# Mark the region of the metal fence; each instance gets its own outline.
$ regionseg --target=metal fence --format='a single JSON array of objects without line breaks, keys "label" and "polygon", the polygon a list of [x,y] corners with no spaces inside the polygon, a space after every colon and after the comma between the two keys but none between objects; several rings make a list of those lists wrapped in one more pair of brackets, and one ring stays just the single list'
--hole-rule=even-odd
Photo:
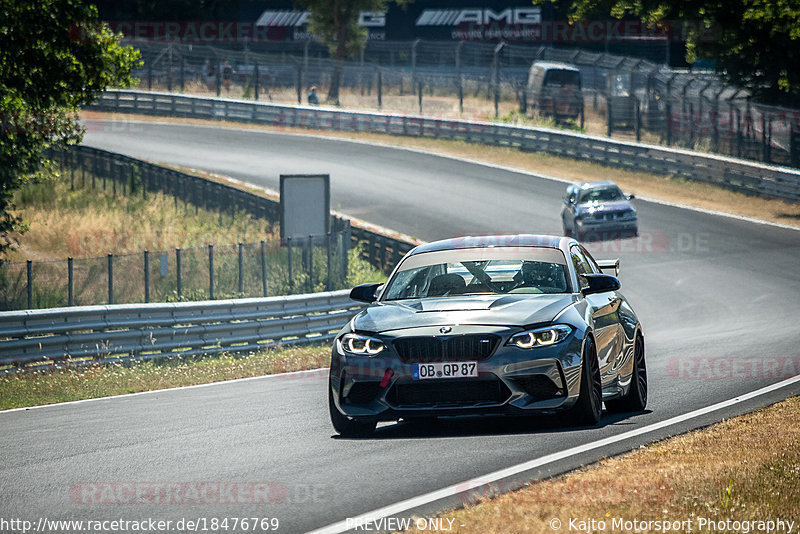
[{"label": "metal fence", "polygon": [[452,120],[406,115],[357,112],[327,108],[283,105],[162,93],[114,90],[105,92],[91,109],[119,112],[212,119],[223,119],[284,127],[363,132],[457,140],[494,145],[514,147],[524,150],[547,153],[637,171],[678,176],[692,180],[714,184],[745,193],[783,199],[794,202],[800,201],[800,171],[717,155],[592,136],[561,130],[509,125],[474,121]]},{"label": "metal fence", "polygon": [[[135,253],[52,260],[0,262],[0,310],[27,309],[137,302],[158,302],[252,297],[335,290],[345,287],[348,269],[348,251],[358,245],[363,256],[370,264],[387,273],[414,244],[351,225],[350,221],[333,215],[330,234],[280,242],[265,240],[242,243],[204,243],[199,246],[166,250],[146,250]],[[173,196],[176,206],[218,210],[222,224],[223,214],[242,212],[279,223],[279,202],[242,189],[111,152],[84,146],[49,153],[62,168],[72,188],[83,187],[106,191],[116,195],[146,195],[158,192]],[[79,250],[99,250],[110,236],[84,236],[90,243],[78,243]]]},{"label": "metal fence", "polygon": [[121,303],[187,301],[308,293],[345,288],[347,269],[348,231],[339,231],[328,235],[299,240],[287,240],[284,245],[264,240],[255,243],[211,244],[207,246],[126,254],[110,254],[106,256],[57,260],[33,260],[0,263],[0,310],[29,309]]},{"label": "metal fence", "polygon": [[[532,98],[526,89],[529,68],[535,60],[560,61],[577,66],[581,72],[585,114],[578,123],[588,132],[719,153],[766,162],[800,167],[800,111],[751,103],[746,91],[725,85],[713,72],[672,69],[649,60],[574,49],[510,44],[416,42],[369,42],[359,58],[343,63],[342,102],[345,107],[422,113],[440,117],[453,117],[521,119],[513,111],[527,112]],[[311,41],[303,43],[263,46],[257,51],[171,43],[131,43],[142,51],[143,68],[136,72],[141,88],[290,103],[306,103],[306,95],[312,84],[326,91],[335,65],[323,47]]]},{"label": "metal fence", "polygon": [[134,358],[138,360],[229,352],[252,352],[276,345],[327,341],[363,306],[350,300],[348,290],[307,295],[182,303],[91,306],[8,312],[0,312],[0,372],[63,364],[72,365],[119,362]]}]

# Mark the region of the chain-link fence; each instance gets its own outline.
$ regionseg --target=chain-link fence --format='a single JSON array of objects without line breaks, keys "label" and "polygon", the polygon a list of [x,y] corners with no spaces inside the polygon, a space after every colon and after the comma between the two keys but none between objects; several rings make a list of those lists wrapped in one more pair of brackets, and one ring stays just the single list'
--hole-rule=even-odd
[{"label": "chain-link fence", "polygon": [[0,263],[0,310],[28,309],[83,305],[186,301],[285,295],[342,289],[346,287],[349,243],[349,228],[325,235],[285,241],[284,246],[274,241],[216,245],[130,254],[110,254],[104,257],[96,257],[41,261],[8,261]]},{"label": "chain-link fence", "polygon": [[[156,248],[132,253],[53,260],[0,261],[0,311],[80,305],[183,301],[284,295],[334,290],[347,288],[351,254],[355,253],[375,268],[388,273],[414,244],[351,225],[349,220],[331,215],[331,232],[326,235],[280,240],[275,238],[237,243],[205,243],[178,249],[158,249],[159,236],[144,236],[142,241],[156,244]],[[73,146],[68,150],[50,151],[48,155],[60,168],[71,189],[87,188],[115,195],[146,195],[158,192],[173,197],[176,206],[202,208],[219,212],[221,228],[225,217],[241,212],[278,224],[280,217],[279,202],[245,190],[119,154],[84,146]],[[135,248],[129,236],[101,233],[80,237],[73,245],[80,251],[97,251],[111,244],[125,243],[125,249]],[[199,234],[192,242],[212,241],[204,234]]]},{"label": "chain-link fence", "polygon": [[[431,42],[418,40],[410,42],[369,42],[361,55],[341,64],[340,104],[346,107],[463,118],[513,120],[556,126],[581,128],[590,134],[626,137],[641,141],[713,152],[784,165],[800,166],[800,111],[751,103],[746,91],[725,85],[715,74],[704,71],[675,70],[649,60],[563,48],[507,44]],[[194,93],[284,103],[308,104],[308,91],[314,86],[323,101],[336,66],[324,47],[312,41],[261,46],[257,51],[175,43],[131,43],[142,51],[143,67],[135,73],[140,79],[140,88]],[[527,85],[530,67],[535,60],[567,63],[580,69],[583,102],[580,119],[566,123],[555,122],[537,102]],[[531,115],[532,107],[544,112]]]}]

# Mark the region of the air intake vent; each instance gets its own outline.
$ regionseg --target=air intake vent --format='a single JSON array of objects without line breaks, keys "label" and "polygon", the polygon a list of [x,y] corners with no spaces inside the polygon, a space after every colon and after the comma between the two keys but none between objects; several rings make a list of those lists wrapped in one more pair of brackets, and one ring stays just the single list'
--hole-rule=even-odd
[{"label": "air intake vent", "polygon": [[548,377],[544,375],[535,375],[516,377],[514,379],[525,391],[529,395],[537,400],[544,400],[564,396],[565,392]]},{"label": "air intake vent", "polygon": [[510,397],[510,390],[497,378],[486,380],[436,380],[407,383],[398,383],[394,385],[387,395],[387,401],[398,407],[433,408],[447,408],[501,404]]},{"label": "air intake vent", "polygon": [[394,346],[403,362],[408,363],[429,363],[445,361],[451,362],[484,360],[490,357],[496,349],[500,341],[500,337],[492,334],[471,334],[467,335],[461,335],[434,337],[412,337],[400,338],[394,341]]}]

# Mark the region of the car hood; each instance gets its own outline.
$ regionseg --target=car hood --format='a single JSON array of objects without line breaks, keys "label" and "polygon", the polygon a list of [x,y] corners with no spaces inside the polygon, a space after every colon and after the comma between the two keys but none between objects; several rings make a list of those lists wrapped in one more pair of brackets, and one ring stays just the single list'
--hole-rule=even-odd
[{"label": "car hood", "polygon": [[585,212],[591,211],[596,212],[615,212],[633,209],[631,202],[628,200],[620,200],[616,201],[613,201],[597,203],[593,203],[581,204],[579,207],[580,211]]},{"label": "car hood", "polygon": [[456,325],[523,326],[552,321],[563,309],[577,301],[577,297],[571,294],[533,295],[495,295],[415,299],[375,303],[354,317],[353,326],[356,331],[379,332],[418,327],[446,325]]}]

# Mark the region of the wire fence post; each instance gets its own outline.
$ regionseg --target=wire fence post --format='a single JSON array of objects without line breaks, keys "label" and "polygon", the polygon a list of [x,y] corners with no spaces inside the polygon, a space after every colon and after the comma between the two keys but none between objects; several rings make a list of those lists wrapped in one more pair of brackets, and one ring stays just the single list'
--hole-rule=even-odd
[{"label": "wire fence post", "polygon": [[243,245],[240,241],[238,244],[238,292],[240,296],[244,294],[244,287],[243,264]]},{"label": "wire fence post", "polygon": [[108,267],[107,265],[108,283],[108,304],[110,305],[114,303],[113,282],[113,254],[108,254],[107,259]]},{"label": "wire fence post", "polygon": [[327,264],[327,270],[326,291],[332,291],[332,267],[331,263],[332,255],[332,235],[329,231],[326,235],[326,242]]},{"label": "wire fence post", "polygon": [[144,295],[145,303],[150,303],[150,293],[149,260],[149,251],[146,249],[143,253],[144,257]]},{"label": "wire fence post", "polygon": [[377,72],[377,106],[380,110],[382,106],[382,72],[380,68],[376,68]]},{"label": "wire fence post", "polygon": [[266,260],[266,244],[264,240],[261,240],[260,245],[261,259],[261,268],[262,290],[262,296],[266,297],[267,293]]},{"label": "wire fence post", "polygon": [[458,87],[459,111],[460,114],[463,114],[464,109],[463,88],[463,75],[459,73],[457,76],[458,83]]},{"label": "wire fence post", "polygon": [[343,260],[343,270],[342,270],[344,278],[343,280],[343,284],[346,283],[347,276],[349,272],[349,251],[351,246],[352,232],[351,223],[349,219],[345,221],[344,237]]},{"label": "wire fence post", "polygon": [[296,70],[297,71],[296,76],[296,84],[297,100],[298,104],[302,104],[302,81],[303,73],[301,65],[297,65]]},{"label": "wire fence post", "polygon": [[32,264],[32,260],[27,260],[26,263],[27,290],[27,309],[33,309],[33,281]]},{"label": "wire fence post", "polygon": [[74,306],[74,283],[73,262],[73,258],[69,257],[67,260],[68,278],[68,306]]},{"label": "wire fence post", "polygon": [[183,93],[185,89],[185,59],[183,55],[181,55],[180,62],[180,92]]},{"label": "wire fence post", "polygon": [[308,259],[309,265],[308,288],[308,293],[313,292],[314,282],[314,247],[313,236],[309,234],[308,239]]},{"label": "wire fence post", "polygon": [[291,236],[286,238],[287,248],[287,254],[288,262],[287,260],[288,272],[288,283],[290,292],[293,288],[293,273],[292,250],[292,240]]},{"label": "wire fence post", "polygon": [[345,268],[346,257],[344,239],[345,241],[345,235],[344,230],[338,234],[337,238],[338,244],[337,243],[338,264],[338,270],[340,286],[344,288],[346,281],[346,266]]},{"label": "wire fence post", "polygon": [[500,55],[506,43],[501,41],[494,49],[494,103],[495,117],[498,117],[499,113],[500,86],[501,80],[501,70]]},{"label": "wire fence post", "polygon": [[214,296],[214,251],[213,244],[208,244],[208,257],[209,279],[209,292],[210,298],[212,301],[215,297]]},{"label": "wire fence post", "polygon": [[176,247],[176,283],[177,297],[178,301],[182,301],[182,295],[181,260],[181,249]]},{"label": "wire fence post", "polygon": [[255,101],[258,101],[259,97],[259,89],[260,89],[259,85],[260,79],[259,81],[260,76],[259,67],[257,61],[254,66],[253,82],[254,98]]}]

